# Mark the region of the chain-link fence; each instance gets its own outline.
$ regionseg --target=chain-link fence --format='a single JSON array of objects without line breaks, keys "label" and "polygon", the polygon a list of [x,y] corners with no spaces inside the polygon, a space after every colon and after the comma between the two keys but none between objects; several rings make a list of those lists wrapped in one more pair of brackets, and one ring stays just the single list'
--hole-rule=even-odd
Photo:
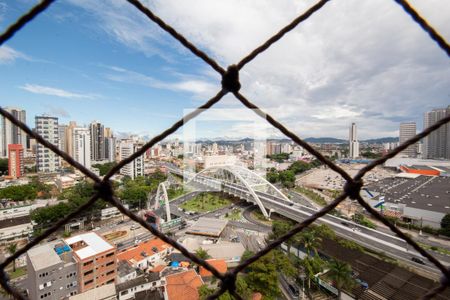
[{"label": "chain-link fence", "polygon": [[[254,104],[239,92],[241,85],[239,81],[239,71],[248,63],[293,29],[327,4],[330,0],[321,0],[291,22],[236,64],[229,66],[226,70],[213,59],[203,52],[137,0],[125,0],[132,5],[211,67],[222,76],[221,88],[219,92],[204,104],[175,123],[169,128],[149,141],[138,151],[129,157],[121,161],[114,167],[101,179],[70,156],[29,128],[4,109],[0,108],[0,114],[19,127],[38,142],[52,151],[95,182],[95,194],[84,204],[54,225],[0,264],[0,284],[12,296],[19,299],[24,299],[23,295],[10,285],[5,269],[9,264],[45,239],[70,220],[75,217],[95,203],[99,199],[103,199],[119,209],[119,211],[141,225],[156,236],[171,245],[195,263],[210,271],[220,282],[220,288],[208,298],[214,299],[227,291],[237,299],[242,299],[236,292],[235,282],[238,274],[254,262],[332,210],[348,197],[356,201],[377,219],[387,226],[439,269],[443,275],[439,286],[425,294],[423,299],[430,299],[447,288],[450,284],[450,269],[446,267],[409,237],[392,224],[367,203],[363,199],[360,194],[363,183],[363,178],[366,173],[396,155],[409,146],[419,141],[433,131],[450,122],[450,115],[442,119],[396,148],[390,153],[370,163],[361,169],[353,178],[342,169],[324,156],[295,134],[269,115],[263,112]],[[339,174],[345,179],[346,183],[342,192],[336,199],[294,227],[287,233],[278,239],[272,242],[252,257],[241,263],[234,269],[223,274],[219,272],[204,260],[197,257],[177,242],[151,226],[144,220],[123,206],[114,194],[110,179],[115,174],[124,166],[143,154],[150,148],[167,137],[203,111],[208,109],[221,100],[227,93],[231,93],[245,106],[251,109],[290,139],[307,150],[324,164]],[[0,36],[0,46],[4,43],[40,13],[45,11],[55,0],[44,0],[35,6],[27,13],[22,16]],[[406,0],[395,0],[430,37],[450,56],[450,46],[414,9]]]}]

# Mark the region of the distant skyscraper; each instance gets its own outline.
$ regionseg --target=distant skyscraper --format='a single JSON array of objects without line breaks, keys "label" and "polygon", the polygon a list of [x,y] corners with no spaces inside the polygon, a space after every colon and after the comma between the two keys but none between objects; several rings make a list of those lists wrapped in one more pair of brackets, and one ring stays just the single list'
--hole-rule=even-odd
[{"label": "distant skyscraper", "polygon": [[[448,123],[431,133],[423,139],[423,157],[433,159],[450,159],[450,124]],[[450,104],[447,108],[435,109],[431,111],[424,114],[424,129],[434,124],[440,120],[450,115]]]},{"label": "distant skyscraper", "polygon": [[73,142],[73,158],[78,162],[84,166],[89,169],[91,168],[91,141],[90,130],[87,128],[73,128],[73,136],[72,140]]},{"label": "distant skyscraper", "polygon": [[8,147],[8,176],[12,177],[13,178],[18,178],[22,176],[23,176],[24,171],[23,156],[24,149],[22,145],[20,144],[9,144]]},{"label": "distant skyscraper", "polygon": [[[49,142],[58,147],[59,147],[59,137],[58,118],[44,115],[42,116],[35,116],[35,131],[39,134]],[[60,160],[59,156],[54,153],[50,150],[42,145],[38,143],[37,148],[36,158],[37,170],[39,172],[57,172],[60,168]]]},{"label": "distant skyscraper", "polygon": [[355,159],[355,158],[359,157],[359,143],[357,139],[357,128],[355,123],[352,123],[350,127],[349,134],[349,158]]},{"label": "distant skyscraper", "polygon": [[59,143],[59,149],[65,152],[67,152],[67,147],[66,149],[67,141],[67,137],[66,137],[68,125],[58,125]]},{"label": "distant skyscraper", "polygon": [[67,126],[65,136],[66,139],[65,144],[65,148],[68,154],[73,157],[73,132],[74,128],[77,128],[77,125],[75,121],[70,121],[68,125]]},{"label": "distant skyscraper", "polygon": [[[26,133],[24,132],[18,127],[12,124],[9,120],[2,116],[1,117],[1,124],[0,147],[0,156],[4,158],[8,157],[8,144],[21,144],[24,150],[27,148],[27,140]],[[25,110],[17,108],[6,107],[5,110],[12,114],[16,118],[21,122],[26,123],[26,114]]]},{"label": "distant skyscraper", "polygon": [[[416,135],[416,123],[414,122],[406,122],[400,124],[399,136],[399,140],[400,144],[401,144],[412,138]],[[418,146],[417,143],[415,143],[407,148],[403,151],[400,153],[404,156],[411,157],[416,157],[417,155]]]},{"label": "distant skyscraper", "polygon": [[91,159],[94,161],[101,161],[105,159],[105,132],[104,125],[103,125],[97,121],[95,121],[90,124],[91,148]]},{"label": "distant skyscraper", "polygon": [[[137,158],[131,162],[120,169],[120,174],[127,176],[133,179],[139,176],[144,176],[144,156],[142,155]],[[128,140],[121,140],[119,146],[119,159],[122,160],[128,157],[140,149],[144,145]]]}]

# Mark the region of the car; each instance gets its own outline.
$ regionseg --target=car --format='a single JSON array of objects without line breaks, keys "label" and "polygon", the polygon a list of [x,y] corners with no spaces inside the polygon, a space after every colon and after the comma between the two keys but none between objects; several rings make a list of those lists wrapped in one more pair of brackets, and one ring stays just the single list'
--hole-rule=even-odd
[{"label": "car", "polygon": [[134,245],[136,245],[142,242],[142,240],[138,239],[136,239],[134,243],[136,244]]},{"label": "car", "polygon": [[368,289],[369,287],[368,283],[358,278],[356,278],[355,281],[364,289]]},{"label": "car", "polygon": [[132,226],[131,224],[130,230],[134,230],[138,228],[139,227],[133,224]]},{"label": "car", "polygon": [[117,223],[118,225],[121,224],[122,224],[126,221],[122,220]]},{"label": "car", "polygon": [[124,244],[120,242],[118,244],[117,242],[117,247],[122,247]]},{"label": "car", "polygon": [[291,202],[290,201],[289,206],[293,206],[294,204],[295,203]]},{"label": "car", "polygon": [[343,224],[342,225],[349,227],[350,225],[346,222],[343,221],[339,223]]},{"label": "car", "polygon": [[216,213],[215,216],[216,218],[220,217],[221,214],[220,213]]},{"label": "car", "polygon": [[412,257],[411,260],[416,263],[420,264],[425,265],[425,262],[421,259],[416,257]]}]

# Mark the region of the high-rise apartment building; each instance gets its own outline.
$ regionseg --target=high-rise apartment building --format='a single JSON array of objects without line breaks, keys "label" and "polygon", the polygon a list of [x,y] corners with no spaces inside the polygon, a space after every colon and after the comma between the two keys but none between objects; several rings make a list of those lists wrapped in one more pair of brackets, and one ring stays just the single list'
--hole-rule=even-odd
[{"label": "high-rise apartment building", "polygon": [[[58,147],[59,145],[59,137],[58,118],[44,115],[42,116],[35,116],[35,128],[36,132],[49,142]],[[36,158],[37,172],[57,172],[60,168],[60,157],[54,153],[49,149],[38,143],[37,145]]]},{"label": "high-rise apartment building", "polygon": [[[5,158],[8,156],[8,144],[21,144],[24,150],[27,146],[27,140],[26,133],[21,130],[20,128],[13,124],[7,119],[1,115],[1,123],[0,146],[0,157]],[[3,108],[10,113],[21,122],[26,123],[26,111],[18,108],[5,107],[7,108]]]},{"label": "high-rise apartment building", "polygon": [[[142,155],[137,158],[120,169],[120,174],[131,177],[133,179],[139,176],[144,176],[144,155]],[[121,140],[119,146],[119,159],[122,160],[130,156],[135,152],[139,150],[144,144],[134,142],[129,140]]]},{"label": "high-rise apartment building", "polygon": [[91,168],[91,137],[90,135],[91,131],[87,128],[83,128],[75,128],[72,130],[73,134],[72,139],[73,150],[72,151],[74,159],[78,162],[84,166],[89,169]]},{"label": "high-rise apartment building", "polygon": [[76,294],[108,284],[114,283],[117,273],[116,252],[116,248],[101,237],[95,233],[91,232],[76,236],[63,240],[37,246],[31,249],[27,253],[27,279],[29,298],[33,300],[49,299],[66,299]]},{"label": "high-rise apartment building", "polygon": [[[400,124],[399,137],[399,143],[401,144],[412,138],[416,135],[416,123],[414,122],[406,122]],[[408,147],[403,151],[402,150],[401,155],[409,157],[413,157],[412,158],[417,156],[418,147],[417,143],[414,144]]]},{"label": "high-rise apartment building", "polygon": [[104,159],[110,162],[111,162],[115,161],[116,153],[115,154],[116,145],[116,141],[114,137],[105,137],[105,157]]},{"label": "high-rise apartment building", "polygon": [[[423,157],[431,159],[450,159],[450,124],[448,123],[436,130],[432,132],[424,138],[423,143]],[[424,114],[424,129],[434,124],[440,120],[450,115],[450,105],[446,108],[435,109],[431,111]]]},{"label": "high-rise apartment building", "polygon": [[359,143],[357,139],[357,128],[355,123],[352,123],[350,127],[349,134],[349,158],[355,159],[355,158],[359,157]]},{"label": "high-rise apartment building", "polygon": [[8,176],[13,178],[17,178],[21,177],[24,173],[24,168],[23,157],[24,149],[22,145],[20,144],[9,144],[8,147]]},{"label": "high-rise apartment building", "polygon": [[104,125],[103,125],[97,121],[95,121],[90,124],[89,129],[90,127],[91,145],[91,159],[94,161],[101,161],[105,159],[105,130]]},{"label": "high-rise apartment building", "polygon": [[66,147],[67,153],[71,156],[73,156],[73,130],[78,127],[75,121],[70,121],[68,125],[67,125],[65,137],[66,137],[65,149]]}]

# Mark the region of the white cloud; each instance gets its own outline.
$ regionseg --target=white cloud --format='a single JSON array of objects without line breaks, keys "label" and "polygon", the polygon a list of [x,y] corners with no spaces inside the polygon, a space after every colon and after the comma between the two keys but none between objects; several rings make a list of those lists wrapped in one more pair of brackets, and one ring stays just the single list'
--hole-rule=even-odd
[{"label": "white cloud", "polygon": [[26,55],[10,47],[6,46],[1,46],[0,49],[0,64],[6,64],[13,63],[15,60],[20,59],[30,60],[30,58]]},{"label": "white cloud", "polygon": [[[347,138],[349,123],[357,122],[361,138],[377,137],[387,134],[396,135],[401,121],[417,121],[420,129],[424,110],[449,105],[450,63],[447,56],[411,18],[394,1],[378,0],[365,1],[349,0],[345,1],[331,1],[249,64],[240,73],[243,93],[256,104],[302,136],[332,136]],[[151,7],[155,13],[224,66],[235,63],[312,5],[315,1],[266,0],[254,1],[229,0],[223,1],[195,0],[191,1],[156,0],[142,2]],[[181,46],[135,9],[124,2],[111,0],[106,4],[94,1],[73,1],[74,4],[84,8],[98,18],[101,29],[117,41],[133,49],[149,55],[158,55],[170,61],[168,47],[174,48],[186,58],[193,58],[190,52],[181,50]],[[204,99],[211,97],[221,87],[206,80],[194,78],[168,83],[146,75],[130,71],[117,69],[115,74],[107,74],[110,80],[135,82],[155,88],[189,91]],[[450,2],[441,0],[415,1],[410,3],[417,6],[419,12],[449,41],[450,34]],[[236,101],[230,101],[228,97],[223,105],[236,106]]]},{"label": "white cloud", "polygon": [[58,88],[51,87],[34,84],[28,84],[28,83],[23,86],[18,87],[29,92],[37,94],[47,95],[65,98],[80,99],[93,99],[98,98],[98,95],[77,93],[72,92]]},{"label": "white cloud", "polygon": [[192,93],[198,97],[209,97],[217,90],[217,86],[206,80],[195,76],[183,75],[178,75],[182,79],[172,82],[159,80],[147,75],[115,66],[108,66],[107,68],[115,72],[106,74],[106,78],[113,81],[141,85],[153,88],[172,90]]}]

